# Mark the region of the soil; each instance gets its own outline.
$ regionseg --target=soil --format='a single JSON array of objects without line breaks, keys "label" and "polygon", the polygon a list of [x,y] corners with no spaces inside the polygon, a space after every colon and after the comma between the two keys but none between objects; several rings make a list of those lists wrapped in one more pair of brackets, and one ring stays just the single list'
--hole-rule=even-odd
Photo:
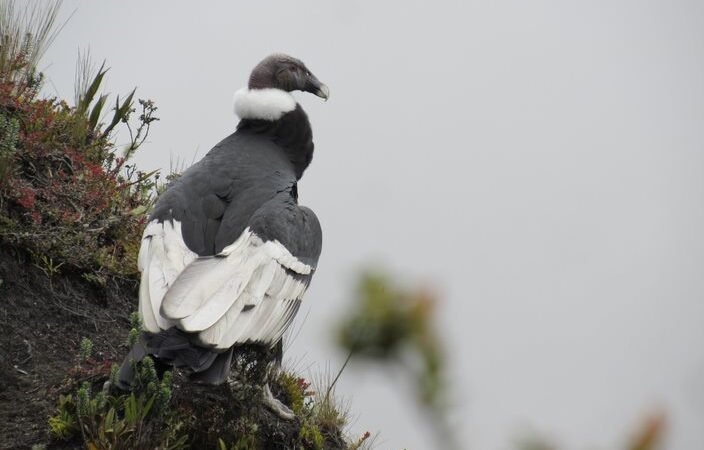
[{"label": "soil", "polygon": [[[129,316],[137,307],[137,282],[130,280],[112,280],[106,287],[98,287],[82,279],[78,274],[62,273],[49,277],[46,272],[33,264],[27,255],[7,248],[0,248],[0,449],[27,449],[36,444],[49,444],[47,418],[54,413],[59,393],[68,392],[73,386],[68,377],[89,380],[104,376],[113,362],[120,362],[127,352],[125,342],[130,327]],[[78,374],[76,368],[80,342],[85,336],[93,341],[93,358],[83,364]]]},{"label": "soil", "polygon": [[[25,254],[0,246],[0,449],[30,449],[34,445],[43,445],[50,449],[84,449],[80,439],[63,442],[50,439],[48,418],[56,412],[59,394],[74,393],[83,382],[88,381],[96,390],[108,379],[112,363],[121,363],[128,351],[126,343],[130,328],[129,316],[137,307],[138,284],[133,280],[111,280],[108,286],[98,287],[81,278],[79,274],[63,273],[50,277]],[[256,424],[259,446],[268,450],[300,448],[301,418],[289,421],[282,420],[263,405],[259,385],[271,355],[256,347],[252,349],[246,346],[239,349],[233,359],[233,369],[244,382],[235,390],[225,386],[202,386],[191,382],[179,371],[174,371],[172,406],[183,420],[191,448],[214,448],[219,438],[236,443],[243,432],[238,425]],[[325,431],[325,449],[342,449],[347,447],[341,430],[336,427]],[[85,337],[93,341],[93,357],[79,363],[80,342]],[[271,379],[271,388],[275,396],[286,403],[290,402],[286,390]]]}]

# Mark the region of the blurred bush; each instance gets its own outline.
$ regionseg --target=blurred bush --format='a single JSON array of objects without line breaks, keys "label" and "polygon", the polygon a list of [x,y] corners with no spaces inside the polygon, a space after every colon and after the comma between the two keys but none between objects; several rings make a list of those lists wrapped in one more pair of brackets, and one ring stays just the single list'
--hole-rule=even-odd
[{"label": "blurred bush", "polygon": [[[429,423],[436,436],[438,448],[447,449],[467,447],[458,443],[453,429],[447,420],[447,400],[450,396],[446,371],[445,353],[435,327],[434,314],[438,301],[426,290],[407,290],[397,287],[385,274],[368,272],[360,277],[351,311],[345,313],[338,329],[338,341],[341,348],[349,355],[340,373],[350,360],[359,359],[384,367],[400,365],[415,387],[415,397],[419,406],[430,419]],[[643,422],[635,435],[625,448],[629,450],[656,450],[661,448],[664,426],[664,415],[654,415]],[[556,446],[542,439],[531,437],[518,442],[515,447],[525,450],[557,450]]]},{"label": "blurred bush", "polygon": [[348,360],[353,359],[367,360],[382,365],[401,365],[415,386],[415,397],[421,409],[427,413],[441,448],[460,448],[455,442],[454,434],[446,419],[446,400],[448,396],[448,385],[445,375],[445,358],[442,346],[435,329],[434,318],[435,299],[428,291],[422,290],[409,291],[398,288],[385,275],[378,273],[366,273],[360,279],[357,289],[355,305],[340,325],[338,333],[340,346],[349,355]]},{"label": "blurred bush", "polygon": [[340,326],[339,341],[343,349],[355,357],[372,359],[378,362],[408,363],[411,357],[421,364],[414,363],[412,372],[415,377],[418,400],[423,404],[434,407],[440,405],[443,390],[442,375],[444,367],[443,353],[433,325],[433,312],[435,301],[429,293],[424,291],[407,292],[397,289],[385,276],[378,274],[367,274],[361,277],[357,290],[357,307]]}]

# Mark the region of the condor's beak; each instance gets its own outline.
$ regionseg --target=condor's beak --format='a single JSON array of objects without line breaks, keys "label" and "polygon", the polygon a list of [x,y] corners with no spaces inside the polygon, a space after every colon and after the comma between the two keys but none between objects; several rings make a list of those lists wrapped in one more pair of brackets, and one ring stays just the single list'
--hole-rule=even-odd
[{"label": "condor's beak", "polygon": [[325,84],[321,84],[318,90],[318,91],[314,94],[322,98],[326,101],[329,99],[329,89]]},{"label": "condor's beak", "polygon": [[308,74],[306,81],[306,85],[304,90],[324,99],[326,102],[329,97],[329,88],[324,84],[319,81],[313,74]]}]

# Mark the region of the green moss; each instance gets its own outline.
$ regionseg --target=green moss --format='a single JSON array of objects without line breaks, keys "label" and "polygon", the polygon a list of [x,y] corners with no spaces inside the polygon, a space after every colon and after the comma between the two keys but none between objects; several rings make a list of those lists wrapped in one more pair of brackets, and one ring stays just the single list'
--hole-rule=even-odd
[{"label": "green moss", "polygon": [[278,382],[283,391],[284,399],[294,413],[299,417],[303,412],[305,397],[305,392],[302,388],[299,378],[288,372],[282,372],[279,377]]},{"label": "green moss", "polygon": [[60,395],[59,400],[59,404],[55,415],[49,418],[50,434],[52,438],[62,440],[69,440],[78,431],[76,417],[76,410],[72,395]]},{"label": "green moss", "polygon": [[313,450],[323,450],[325,441],[324,437],[320,430],[316,425],[309,422],[304,422],[301,427],[299,433],[299,438],[304,446]]},{"label": "green moss", "polygon": [[245,434],[237,439],[237,440],[232,446],[228,446],[223,439],[218,439],[218,450],[258,450],[259,448],[257,443],[257,439],[255,434]]}]

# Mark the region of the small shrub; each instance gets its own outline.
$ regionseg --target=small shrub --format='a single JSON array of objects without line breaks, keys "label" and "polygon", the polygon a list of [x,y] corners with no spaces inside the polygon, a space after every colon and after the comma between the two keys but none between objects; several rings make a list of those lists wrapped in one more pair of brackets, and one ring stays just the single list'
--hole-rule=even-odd
[{"label": "small shrub", "polygon": [[[143,362],[135,365],[136,381],[133,392],[114,391],[110,392],[101,389],[97,393],[93,392],[95,386],[88,382],[83,382],[75,394],[61,395],[55,415],[49,418],[50,433],[53,439],[67,441],[80,436],[83,442],[88,448],[117,450],[122,449],[150,449],[155,447],[173,449],[186,448],[188,437],[182,430],[181,422],[170,409],[172,383],[171,372],[165,372],[161,380],[157,375],[153,361],[147,357]],[[112,365],[111,379],[117,376],[117,365]],[[79,360],[84,357],[84,347],[82,346]]]},{"label": "small shrub", "polygon": [[16,146],[19,138],[19,122],[16,118],[10,117],[0,114],[0,186],[11,176],[14,169],[14,159],[16,150]]},{"label": "small shrub", "polygon": [[288,404],[293,412],[297,415],[301,415],[304,409],[306,398],[310,397],[312,393],[306,389],[311,385],[303,379],[288,372],[282,371],[278,379],[278,383],[282,389],[281,396],[283,397],[281,400]]},{"label": "small shrub", "polygon": [[310,422],[304,422],[300,429],[299,436],[301,443],[305,448],[309,448],[313,450],[323,450],[325,440],[319,428],[314,424]]},{"label": "small shrub", "polygon": [[300,426],[297,439],[297,445],[304,449],[346,449],[354,444],[346,435],[344,430],[348,422],[348,410],[340,405],[335,395],[333,381],[328,376],[322,376],[315,380],[316,389],[311,389],[311,383],[291,372],[282,371],[273,385],[279,399],[290,407],[300,421]]},{"label": "small shrub", "polygon": [[81,341],[80,344],[79,357],[81,362],[87,361],[92,355],[93,347],[93,342],[88,338],[84,337]]},{"label": "small shrub", "polygon": [[[108,94],[99,94],[107,69],[102,65],[78,91],[76,106],[72,107],[62,100],[39,98],[40,77],[29,78],[12,75],[32,64],[31,55],[20,52],[12,56],[17,64],[3,63],[3,50],[0,53],[0,243],[14,246],[34,255],[35,264],[51,276],[61,267],[80,273],[84,279],[99,286],[105,286],[109,277],[137,278],[136,261],[143,224],[157,188],[156,172],[144,173],[128,161],[145,141],[156,118],[157,108],[151,100],[137,100],[141,113],[135,116],[134,91],[122,99],[118,95],[112,110],[112,117],[106,125],[99,121],[107,108]],[[113,144],[113,135],[119,126],[126,128],[131,139],[123,149]]]},{"label": "small shrub", "polygon": [[67,440],[71,438],[77,430],[77,426],[75,410],[76,410],[72,395],[60,395],[59,400],[59,404],[57,408],[57,414],[49,418],[50,433],[52,437],[61,440]]}]

